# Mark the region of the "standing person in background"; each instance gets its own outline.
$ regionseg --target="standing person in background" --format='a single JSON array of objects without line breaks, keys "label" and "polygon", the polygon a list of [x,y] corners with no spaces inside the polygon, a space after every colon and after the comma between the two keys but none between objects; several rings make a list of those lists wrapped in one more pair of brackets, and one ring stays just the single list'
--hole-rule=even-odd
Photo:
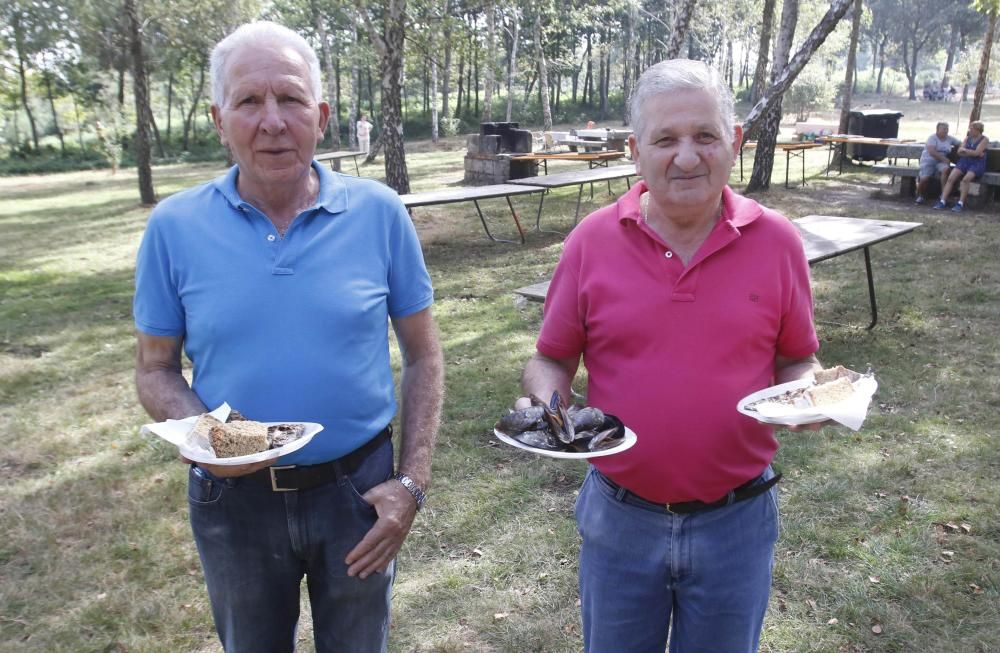
[{"label": "standing person in background", "polygon": [[370,149],[370,136],[373,125],[367,119],[366,114],[362,113],[361,112],[360,117],[356,124],[356,132],[358,140],[359,151],[361,152],[368,153]]},{"label": "standing person in background", "polygon": [[[692,60],[670,60],[652,66],[639,79],[632,99],[630,149],[641,181],[615,203],[588,216],[569,235],[549,288],[536,352],[526,365],[522,381],[523,392],[548,399],[556,389],[566,399],[582,358],[588,372],[587,403],[621,418],[638,435],[636,445],[622,453],[593,460],[576,502],[576,519],[582,539],[579,568],[585,651],[589,653],[662,653],[670,640],[670,651],[756,652],[769,596],[774,546],[778,535],[777,476],[770,466],[778,446],[772,427],[739,414],[735,407],[742,397],[771,385],[811,377],[819,368],[807,261],[797,229],[783,216],[733,192],[727,185],[742,138],[742,129],[733,123],[733,101],[729,88],[714,69]],[[520,409],[531,402],[522,396],[514,405]]]},{"label": "standing person in background", "polygon": [[[227,401],[253,421],[316,421],[326,427],[304,447],[275,461],[238,466],[189,465],[188,498],[191,526],[200,556],[218,634],[227,653],[291,653],[295,645],[302,577],[306,578],[312,611],[316,652],[383,653],[386,649],[394,560],[425,497],[442,400],[442,356],[430,307],[434,296],[413,225],[399,197],[379,182],[331,173],[312,159],[329,117],[329,107],[321,98],[317,55],[299,35],[271,22],[243,25],[220,42],[211,53],[212,113],[217,132],[236,162],[227,175],[164,200],[151,214],[137,258],[134,316],[138,339],[136,379],[140,402],[157,422],[200,414]],[[399,464],[395,471],[391,423],[397,412],[388,333],[390,322],[400,345],[402,366]],[[191,386],[182,373],[182,350],[194,366]]]},{"label": "standing person in background", "polygon": [[960,141],[954,137],[949,135],[949,126],[947,122],[938,122],[935,131],[928,139],[919,159],[918,181],[916,191],[915,204],[922,204],[926,201],[924,195],[927,186],[931,178],[936,175],[940,176],[942,190],[946,185],[950,169],[951,163],[948,157],[953,147],[959,145]]},{"label": "standing person in background", "polygon": [[947,200],[957,182],[960,188],[960,199],[952,209],[953,212],[962,212],[967,199],[971,184],[986,172],[986,159],[989,140],[984,134],[984,123],[980,121],[972,121],[965,140],[958,150],[959,159],[943,187],[941,198],[933,208],[941,210],[947,207]]}]

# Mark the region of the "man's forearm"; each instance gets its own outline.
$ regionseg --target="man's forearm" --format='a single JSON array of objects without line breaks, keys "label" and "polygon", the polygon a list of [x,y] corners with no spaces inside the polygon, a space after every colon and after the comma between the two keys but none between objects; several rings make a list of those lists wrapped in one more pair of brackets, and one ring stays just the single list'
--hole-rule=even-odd
[{"label": "man's forearm", "polygon": [[522,389],[526,395],[534,395],[547,402],[554,391],[558,391],[564,403],[568,405],[571,401],[571,385],[577,369],[578,360],[557,360],[535,353],[526,365],[522,377]]},{"label": "man's forearm", "polygon": [[801,359],[786,359],[779,357],[776,360],[775,371],[775,384],[780,384],[802,379],[822,369],[822,365],[814,355]]},{"label": "man's forearm", "polygon": [[400,442],[400,454],[399,471],[410,477],[425,490],[431,481],[431,460],[438,430],[443,399],[443,362],[440,349],[435,348],[410,364],[404,364],[401,382],[402,408],[402,432]]},{"label": "man's forearm", "polygon": [[137,390],[140,402],[153,419],[160,422],[169,419],[178,419],[207,412],[205,406],[190,387],[187,381],[180,372],[163,369],[148,371],[138,371],[136,375]]}]

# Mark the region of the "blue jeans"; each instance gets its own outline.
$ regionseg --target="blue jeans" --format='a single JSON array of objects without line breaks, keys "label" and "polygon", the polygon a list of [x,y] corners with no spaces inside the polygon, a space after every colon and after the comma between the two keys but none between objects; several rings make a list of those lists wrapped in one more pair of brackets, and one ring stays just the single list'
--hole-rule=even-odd
[{"label": "blue jeans", "polygon": [[[577,525],[583,540],[580,557],[580,583],[585,649],[586,653],[663,653],[670,638],[670,653],[751,653],[756,651],[770,592],[773,552],[779,529],[777,487],[751,499],[725,507],[683,515],[670,514],[663,508],[641,501],[620,500],[612,483],[592,466],[581,489],[576,506]],[[774,476],[770,466],[761,477],[761,482]]]},{"label": "blue jeans", "polygon": [[389,440],[369,456],[359,470],[350,475],[338,474],[335,481],[304,491],[274,492],[268,487],[248,480],[215,478],[200,468],[190,467],[188,495],[192,528],[203,567],[217,630],[226,653],[291,653],[294,648],[299,611],[301,578],[306,577],[312,611],[316,652],[383,653],[386,649],[394,565],[363,580],[346,575],[345,557],[377,520],[375,510],[361,497],[368,489],[391,478],[393,471],[393,447]]}]

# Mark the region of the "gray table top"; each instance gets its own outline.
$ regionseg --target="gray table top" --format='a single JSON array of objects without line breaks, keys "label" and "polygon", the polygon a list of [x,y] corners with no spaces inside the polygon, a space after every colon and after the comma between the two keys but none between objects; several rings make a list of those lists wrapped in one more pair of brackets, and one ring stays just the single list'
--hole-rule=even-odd
[{"label": "gray table top", "polygon": [[545,189],[540,187],[509,184],[496,184],[484,186],[466,186],[457,188],[406,194],[400,196],[406,208],[412,207],[442,204],[527,194],[541,192]]},{"label": "gray table top", "polygon": [[[812,264],[872,245],[907,233],[919,227],[923,223],[864,219],[834,216],[810,215],[793,221],[802,236],[805,251],[808,261]],[[533,301],[544,301],[550,281],[546,280],[513,291]]]},{"label": "gray table top", "polygon": [[340,159],[352,157],[356,157],[366,153],[359,151],[340,151],[336,152],[330,152],[315,154],[314,159],[318,161],[325,161],[335,159]]},{"label": "gray table top", "polygon": [[571,171],[554,174],[510,180],[510,184],[527,185],[548,188],[553,188],[627,177],[636,175],[635,164],[617,165],[586,170]]}]

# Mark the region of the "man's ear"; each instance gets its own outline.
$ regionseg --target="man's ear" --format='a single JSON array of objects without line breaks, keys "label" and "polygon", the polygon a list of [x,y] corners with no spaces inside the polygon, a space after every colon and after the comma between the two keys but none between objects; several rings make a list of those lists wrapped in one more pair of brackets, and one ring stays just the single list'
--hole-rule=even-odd
[{"label": "man's ear", "polygon": [[637,175],[641,175],[639,159],[639,148],[637,139],[634,133],[629,135],[628,140],[628,144],[630,151],[632,160],[635,165]]},{"label": "man's ear", "polygon": [[211,104],[210,111],[214,125],[219,136],[221,144],[228,147],[227,141],[222,123],[221,110],[216,104]]},{"label": "man's ear", "polygon": [[330,105],[326,102],[320,102],[318,106],[320,114],[318,123],[317,142],[318,144],[323,139],[330,117]]},{"label": "man's ear", "polygon": [[734,126],[733,151],[734,159],[739,156],[742,147],[744,134],[742,126],[738,124]]}]

